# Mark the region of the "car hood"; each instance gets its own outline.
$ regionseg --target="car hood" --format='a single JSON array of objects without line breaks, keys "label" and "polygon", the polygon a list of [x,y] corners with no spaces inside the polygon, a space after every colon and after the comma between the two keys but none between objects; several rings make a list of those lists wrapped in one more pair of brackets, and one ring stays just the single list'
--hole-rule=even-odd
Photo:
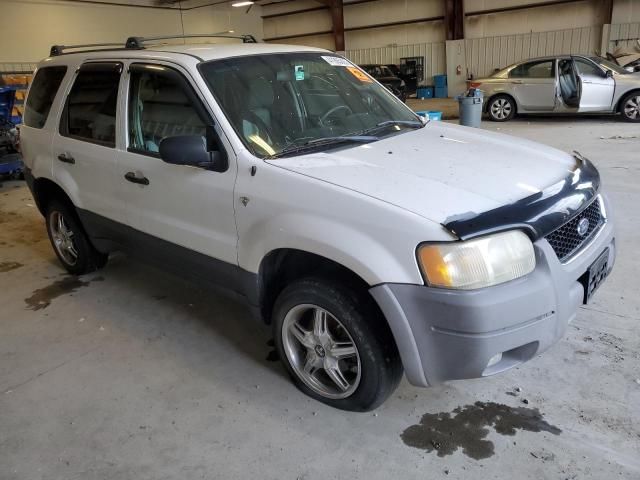
[{"label": "car hood", "polygon": [[516,201],[534,194],[568,176],[576,165],[576,161],[571,155],[537,143],[501,134],[439,122],[429,122],[424,128],[386,138],[372,143],[326,152],[268,160],[273,165],[358,192],[394,205],[436,222],[445,223],[455,217],[481,213]]}]

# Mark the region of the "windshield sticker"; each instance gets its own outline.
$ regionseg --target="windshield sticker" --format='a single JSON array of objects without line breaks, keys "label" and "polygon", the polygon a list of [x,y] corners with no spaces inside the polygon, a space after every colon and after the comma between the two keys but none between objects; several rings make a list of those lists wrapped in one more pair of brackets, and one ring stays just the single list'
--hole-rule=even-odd
[{"label": "windshield sticker", "polygon": [[351,67],[353,64],[347,60],[341,57],[327,56],[321,56],[326,62],[333,66],[338,66]]},{"label": "windshield sticker", "polygon": [[359,68],[355,67],[347,67],[347,69],[354,77],[362,82],[368,83],[372,83],[372,80],[362,71]]},{"label": "windshield sticker", "polygon": [[298,81],[304,80],[305,76],[304,71],[304,66],[302,65],[296,65],[294,68],[295,76],[295,80]]}]

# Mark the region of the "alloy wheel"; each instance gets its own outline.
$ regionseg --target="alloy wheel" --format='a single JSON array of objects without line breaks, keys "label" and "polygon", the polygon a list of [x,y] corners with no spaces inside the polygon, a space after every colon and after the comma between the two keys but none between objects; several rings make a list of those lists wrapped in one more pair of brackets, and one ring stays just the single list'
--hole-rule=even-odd
[{"label": "alloy wheel", "polygon": [[62,213],[54,210],[49,217],[49,224],[54,246],[56,250],[66,263],[72,266],[75,265],[78,259],[78,251],[73,238],[74,234],[66,222]]},{"label": "alloy wheel", "polygon": [[504,98],[497,98],[491,105],[491,112],[493,116],[497,119],[502,120],[508,117],[512,111],[512,107],[511,102]]},{"label": "alloy wheel", "polygon": [[326,398],[335,399],[345,398],[353,394],[359,385],[361,377],[361,364],[358,350],[351,336],[341,322],[326,310],[316,305],[302,304],[294,307],[287,313],[284,319],[281,332],[284,350],[290,365],[295,373],[310,389]]},{"label": "alloy wheel", "polygon": [[640,95],[633,96],[628,98],[624,105],[623,110],[626,117],[634,120],[640,118]]}]

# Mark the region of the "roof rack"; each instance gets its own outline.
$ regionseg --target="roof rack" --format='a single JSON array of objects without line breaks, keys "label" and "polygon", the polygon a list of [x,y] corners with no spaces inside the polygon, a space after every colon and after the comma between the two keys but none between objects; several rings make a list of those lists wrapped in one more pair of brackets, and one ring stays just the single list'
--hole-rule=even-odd
[{"label": "roof rack", "polygon": [[124,45],[121,43],[101,43],[91,44],[69,45],[53,45],[50,49],[50,56],[58,56],[68,52],[64,50],[89,49],[109,49],[113,47],[131,49],[145,49],[144,43],[161,40],[195,38],[225,38],[242,40],[243,43],[258,43],[253,35],[237,35],[215,34],[188,34],[186,35],[171,35],[165,36],[143,37],[132,36],[127,39]]},{"label": "roof rack", "polygon": [[122,49],[122,43],[99,43],[97,44],[93,44],[71,45],[55,45],[51,46],[50,51],[50,56],[54,56],[63,55],[64,51],[70,49],[89,48],[93,49],[94,48],[121,47]]},{"label": "roof rack", "polygon": [[144,43],[159,40],[177,39],[196,38],[221,38],[238,39],[243,41],[243,43],[258,43],[253,35],[238,35],[216,34],[188,34],[186,35],[173,35],[165,36],[143,37],[129,37],[126,42],[126,48],[131,49],[140,49],[144,48]]}]

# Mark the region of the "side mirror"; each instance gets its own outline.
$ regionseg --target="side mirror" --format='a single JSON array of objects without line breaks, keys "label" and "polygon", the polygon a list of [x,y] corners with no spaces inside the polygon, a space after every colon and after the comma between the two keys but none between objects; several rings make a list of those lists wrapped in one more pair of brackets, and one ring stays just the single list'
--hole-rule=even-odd
[{"label": "side mirror", "polygon": [[225,171],[228,167],[228,163],[226,155],[219,145],[217,138],[208,138],[198,135],[183,135],[164,138],[160,143],[159,148],[159,152],[161,159],[167,163],[178,165],[186,165],[193,166],[219,172]]},{"label": "side mirror", "polygon": [[606,78],[610,78],[614,75],[613,74],[612,70],[608,69],[606,71]]}]

